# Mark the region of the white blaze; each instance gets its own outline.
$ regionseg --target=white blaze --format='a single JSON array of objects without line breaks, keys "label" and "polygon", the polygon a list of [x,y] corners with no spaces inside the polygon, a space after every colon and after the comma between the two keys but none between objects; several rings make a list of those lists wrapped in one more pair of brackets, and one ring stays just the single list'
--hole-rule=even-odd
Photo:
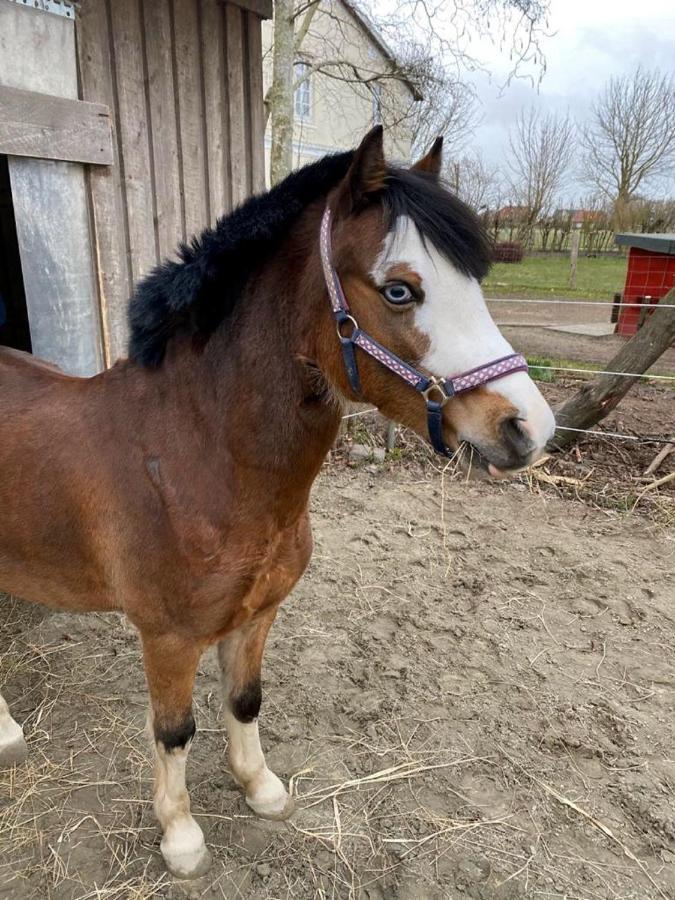
[{"label": "white blaze", "polygon": [[[421,277],[425,299],[415,307],[415,327],[429,339],[429,349],[421,361],[422,368],[440,377],[454,376],[514,353],[513,349],[498,329],[489,312],[479,283],[476,279],[459,272],[429,241],[425,246],[417,228],[409,217],[400,217],[393,232],[389,234],[371,275],[379,285],[385,281],[386,271],[395,263],[405,264]],[[527,373],[517,372],[485,385],[487,389],[504,396],[515,407],[537,448],[543,448],[553,434],[555,425],[552,411]],[[471,440],[472,435],[464,434],[463,438]]]}]

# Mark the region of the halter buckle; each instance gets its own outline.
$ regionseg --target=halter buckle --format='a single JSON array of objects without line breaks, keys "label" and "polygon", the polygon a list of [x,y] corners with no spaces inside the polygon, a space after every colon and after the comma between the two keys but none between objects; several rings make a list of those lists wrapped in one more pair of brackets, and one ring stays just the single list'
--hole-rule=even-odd
[{"label": "halter buckle", "polygon": [[[420,392],[428,405],[429,402],[437,402],[442,407],[450,398],[445,387],[444,381],[436,376],[431,376],[427,387]],[[440,396],[440,400],[433,400],[431,395],[435,390]]]},{"label": "halter buckle", "polygon": [[[337,321],[336,327],[338,336],[342,342],[351,341],[354,335],[359,328],[358,324],[354,317],[344,312]],[[351,324],[353,330],[349,336],[342,335],[342,326],[347,322]]]}]

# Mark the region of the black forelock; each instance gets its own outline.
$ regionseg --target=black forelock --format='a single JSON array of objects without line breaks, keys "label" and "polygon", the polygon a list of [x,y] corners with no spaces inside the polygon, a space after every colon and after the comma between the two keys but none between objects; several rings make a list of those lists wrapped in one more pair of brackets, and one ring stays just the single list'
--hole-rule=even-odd
[{"label": "black forelock", "polygon": [[460,271],[479,280],[483,279],[489,270],[492,258],[492,243],[487,233],[472,210],[433,175],[416,171],[390,167],[386,193],[382,196],[389,229],[393,228],[398,218],[408,216],[414,222],[424,241],[428,241]]},{"label": "black forelock", "polygon": [[[310,203],[328,194],[346,175],[354,155],[353,150],[326,157],[293,173],[268,192],[253,197],[179,250],[179,260],[164,262],[138,284],[129,305],[130,357],[142,365],[150,367],[159,365],[163,360],[169,340],[179,332],[199,336],[204,342],[232,311],[250,277],[279,245],[293,224]],[[490,267],[491,242],[473,212],[433,177],[419,172],[389,166],[386,188],[381,193],[388,229],[392,229],[400,216],[410,216],[424,239],[430,242],[463,273],[481,279]]]}]

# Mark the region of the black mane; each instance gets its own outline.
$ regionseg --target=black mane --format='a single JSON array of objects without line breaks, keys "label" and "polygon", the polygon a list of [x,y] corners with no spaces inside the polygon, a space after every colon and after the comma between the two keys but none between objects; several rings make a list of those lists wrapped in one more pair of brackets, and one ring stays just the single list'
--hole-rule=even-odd
[{"label": "black mane", "polygon": [[[346,174],[354,154],[350,151],[328,156],[293,173],[270,191],[252,198],[179,249],[179,261],[166,261],[138,284],[129,305],[130,357],[143,366],[154,367],[162,362],[169,340],[179,332],[196,335],[205,341],[233,309],[249,277],[279,244],[307,205],[330,192]],[[401,215],[411,216],[424,239],[429,241],[461,271],[480,280],[489,268],[491,250],[489,240],[472,211],[433,178],[416,172],[391,167],[382,200],[390,229]]]}]

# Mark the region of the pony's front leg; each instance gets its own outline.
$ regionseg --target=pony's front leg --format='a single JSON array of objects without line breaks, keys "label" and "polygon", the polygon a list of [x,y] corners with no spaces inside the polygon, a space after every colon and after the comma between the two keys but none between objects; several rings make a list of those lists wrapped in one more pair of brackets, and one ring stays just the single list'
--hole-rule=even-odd
[{"label": "pony's front leg", "polygon": [[6,702],[0,693],[0,767],[6,767],[23,762],[27,755],[28,751],[22,728],[12,717]]},{"label": "pony's front leg", "polygon": [[202,830],[190,815],[190,801],[186,786],[185,775],[188,752],[196,729],[192,711],[192,696],[195,675],[201,652],[195,644],[173,635],[152,638],[142,635],[145,668],[151,699],[151,719],[156,757],[156,776],[154,810],[163,832],[160,848],[168,870],[175,876],[181,878],[195,878],[205,873],[211,864],[211,856],[206,847]]},{"label": "pony's front leg", "polygon": [[226,637],[218,644],[218,654],[221,667],[225,705],[225,716],[229,745],[228,753],[230,766],[237,782],[244,788],[246,801],[256,814],[264,818],[278,820],[286,819],[292,814],[294,807],[293,801],[282,782],[267,766],[259,739],[258,718],[261,702],[261,683],[260,676],[263,652],[267,634],[276,614],[276,606],[260,613],[251,621]]}]

